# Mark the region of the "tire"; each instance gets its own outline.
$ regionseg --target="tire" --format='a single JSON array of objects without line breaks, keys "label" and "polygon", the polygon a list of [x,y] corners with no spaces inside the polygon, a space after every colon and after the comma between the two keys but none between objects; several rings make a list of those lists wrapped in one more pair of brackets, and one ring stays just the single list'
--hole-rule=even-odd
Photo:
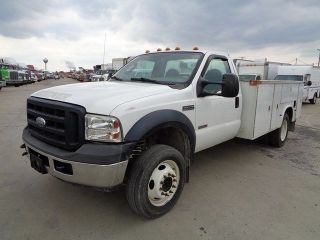
[{"label": "tire", "polygon": [[290,121],[289,117],[287,113],[285,113],[281,126],[281,127],[275,130],[269,134],[269,143],[271,146],[278,147],[282,147],[285,143],[287,139],[289,126]]},{"label": "tire", "polygon": [[163,215],[173,208],[179,197],[183,189],[186,177],[186,163],[181,153],[172,147],[165,145],[154,145],[143,153],[134,163],[129,173],[128,182],[126,188],[126,195],[129,205],[134,212],[139,215],[150,219],[159,217]]},{"label": "tire", "polygon": [[312,104],[316,104],[317,100],[317,96],[315,93],[313,99],[311,99],[308,101]]}]

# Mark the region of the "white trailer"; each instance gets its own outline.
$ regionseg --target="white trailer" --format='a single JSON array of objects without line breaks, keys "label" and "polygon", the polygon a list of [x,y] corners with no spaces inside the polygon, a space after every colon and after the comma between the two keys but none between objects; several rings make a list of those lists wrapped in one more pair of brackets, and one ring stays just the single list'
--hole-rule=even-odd
[{"label": "white trailer", "polygon": [[112,61],[112,69],[117,71],[118,70],[125,65],[135,57],[132,56],[130,56],[126,58],[113,58]]},{"label": "white trailer", "polygon": [[308,101],[313,104],[315,104],[317,100],[318,97],[320,97],[320,67],[308,65],[296,65],[294,66],[283,66],[279,67],[278,72],[278,74],[275,79],[280,80],[289,80],[300,81],[304,83],[303,100],[303,101],[307,102]]},{"label": "white trailer", "polygon": [[112,69],[117,70],[118,70],[127,63],[127,61],[126,63],[127,58],[113,58],[112,61]]},{"label": "white trailer", "polygon": [[253,62],[240,62],[237,66],[238,74],[241,75],[250,75],[258,77],[258,75],[260,79],[274,80],[277,74],[279,65],[280,66],[286,66],[290,64],[284,63],[265,61],[255,61]]}]

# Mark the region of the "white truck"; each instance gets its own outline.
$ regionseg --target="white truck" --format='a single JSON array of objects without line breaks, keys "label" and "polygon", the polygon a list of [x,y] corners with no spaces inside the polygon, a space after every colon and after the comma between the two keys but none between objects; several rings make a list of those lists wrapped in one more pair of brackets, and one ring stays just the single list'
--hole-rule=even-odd
[{"label": "white truck", "polygon": [[239,76],[240,75],[242,75],[242,79],[248,78],[246,79],[250,80],[259,79],[274,80],[274,79],[277,75],[279,66],[287,66],[291,64],[277,62],[273,62],[265,60],[266,61],[260,61],[246,62],[242,61],[237,63],[237,68]]},{"label": "white truck", "polygon": [[[27,127],[23,130],[22,138],[24,143],[21,147],[26,149],[23,155],[29,155],[31,167],[43,174],[49,173],[63,181],[111,190],[120,186],[125,186],[128,203],[134,212],[147,218],[156,218],[166,213],[175,205],[186,183],[189,179],[191,164],[195,153],[236,137],[254,140],[263,135],[268,136],[270,145],[281,147],[287,139],[288,130],[294,130],[295,122],[301,112],[303,82],[294,81],[245,81],[239,82],[235,67],[231,58],[223,53],[195,51],[180,51],[176,50],[139,55],[123,67],[107,82],[88,83],[64,85],[42,90],[31,95],[27,101]],[[137,77],[137,71],[141,71],[144,77]]]},{"label": "white truck", "polygon": [[295,65],[291,66],[283,66],[279,67],[278,72],[278,74],[275,79],[278,80],[289,80],[300,81],[304,83],[303,100],[303,101],[307,102],[308,100],[311,104],[315,104],[320,96],[320,67],[316,66],[306,65]]}]

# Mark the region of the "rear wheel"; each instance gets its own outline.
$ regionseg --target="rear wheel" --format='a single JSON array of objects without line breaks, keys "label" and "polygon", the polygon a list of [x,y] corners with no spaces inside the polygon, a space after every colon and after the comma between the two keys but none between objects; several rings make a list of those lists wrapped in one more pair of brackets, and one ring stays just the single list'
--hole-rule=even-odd
[{"label": "rear wheel", "polygon": [[317,96],[315,93],[313,98],[309,100],[311,104],[316,104],[317,100]]},{"label": "rear wheel", "polygon": [[269,144],[276,147],[282,147],[287,139],[289,126],[289,122],[290,120],[288,114],[285,113],[282,123],[280,128],[277,129],[270,133],[269,134]]},{"label": "rear wheel", "polygon": [[176,203],[183,189],[186,177],[186,164],[184,159],[180,152],[170,146],[164,145],[155,145],[150,148],[133,163],[126,188],[126,193],[128,202],[133,211],[137,214],[147,218],[156,218],[168,212]]}]

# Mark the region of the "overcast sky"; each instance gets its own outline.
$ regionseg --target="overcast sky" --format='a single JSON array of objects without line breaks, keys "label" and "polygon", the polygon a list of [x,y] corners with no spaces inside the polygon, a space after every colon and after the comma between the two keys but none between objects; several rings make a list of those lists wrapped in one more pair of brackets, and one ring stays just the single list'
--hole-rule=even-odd
[{"label": "overcast sky", "polygon": [[12,57],[18,62],[32,64],[43,69],[42,59],[46,56],[49,60],[48,66],[49,70],[67,70],[65,61],[71,61],[78,67],[90,68],[94,65],[102,63],[103,55],[104,37],[106,32],[106,62],[110,62],[112,58],[136,55],[142,53],[147,49],[154,50],[159,47],[172,47],[179,46],[183,49],[190,49],[194,46],[198,46],[203,49],[229,52],[232,57],[245,57],[249,59],[262,59],[266,57],[270,60],[276,61],[293,62],[296,57],[302,63],[316,63],[318,54],[317,50],[320,46],[320,0],[258,0],[254,1],[246,0],[201,0],[196,1],[166,0],[159,1],[145,0],[108,1],[104,0],[77,0],[61,1],[13,0],[11,1],[2,1],[0,5],[0,57]]}]

